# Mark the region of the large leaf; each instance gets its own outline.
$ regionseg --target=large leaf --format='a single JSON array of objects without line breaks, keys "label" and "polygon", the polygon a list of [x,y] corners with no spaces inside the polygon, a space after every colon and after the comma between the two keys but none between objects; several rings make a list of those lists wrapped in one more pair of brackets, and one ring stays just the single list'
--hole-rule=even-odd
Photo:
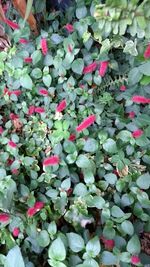
[{"label": "large leaf", "polygon": [[70,249],[74,252],[78,252],[82,250],[83,250],[84,246],[84,242],[83,238],[79,235],[75,233],[71,232],[73,233],[68,233],[67,236]]},{"label": "large leaf", "polygon": [[127,251],[131,253],[131,254],[135,254],[135,255],[140,253],[141,249],[141,247],[139,239],[137,235],[134,235],[129,241],[127,245]]},{"label": "large leaf", "polygon": [[48,251],[49,258],[54,259],[52,260],[63,261],[66,257],[66,250],[64,245],[61,239],[59,238],[57,238],[57,239],[53,241]]},{"label": "large leaf", "polygon": [[21,252],[19,247],[17,246],[15,246],[15,247],[11,249],[8,253],[6,257],[6,262],[4,267],[25,267],[25,266]]}]

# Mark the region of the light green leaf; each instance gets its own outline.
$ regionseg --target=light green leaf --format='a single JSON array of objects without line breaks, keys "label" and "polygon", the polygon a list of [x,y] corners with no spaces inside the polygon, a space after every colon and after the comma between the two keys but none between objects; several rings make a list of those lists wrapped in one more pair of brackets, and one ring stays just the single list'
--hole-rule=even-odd
[{"label": "light green leaf", "polygon": [[116,143],[113,139],[109,138],[107,140],[103,145],[103,149],[107,152],[111,154],[113,154],[117,152],[117,148]]},{"label": "light green leaf", "polygon": [[89,256],[94,258],[95,257],[99,254],[101,249],[100,242],[98,237],[95,237],[90,240],[89,241],[86,246],[86,252],[87,252]]},{"label": "light green leaf", "polygon": [[113,253],[106,251],[105,250],[102,254],[102,263],[105,265],[112,265],[110,266],[115,265],[117,264],[117,258]]},{"label": "light green leaf", "polygon": [[66,256],[66,250],[64,245],[61,239],[59,238],[58,238],[54,240],[50,246],[50,248],[48,250],[48,254],[49,258],[53,259],[54,260],[61,261],[65,260]]},{"label": "light green leaf", "polygon": [[20,78],[20,82],[21,86],[27,89],[32,89],[33,84],[32,81],[32,80],[28,74],[26,74]]},{"label": "light green leaf", "polygon": [[129,241],[127,245],[127,251],[134,255],[139,254],[141,250],[141,247],[139,239],[137,235],[134,235]]},{"label": "light green leaf", "polygon": [[83,71],[84,65],[84,63],[83,59],[79,58],[75,60],[74,60],[72,64],[72,71],[77,74],[80,74],[81,75]]},{"label": "light green leaf", "polygon": [[50,86],[52,81],[52,77],[48,74],[48,75],[43,76],[43,82],[45,85],[45,86],[49,87]]},{"label": "light green leaf", "polygon": [[122,231],[123,230],[126,234],[131,235],[133,235],[134,231],[134,229],[133,225],[130,221],[126,220],[121,224]]},{"label": "light green leaf", "polygon": [[48,234],[46,230],[42,230],[39,234],[37,238],[38,245],[42,247],[47,247],[49,245],[50,241],[49,235]]},{"label": "light green leaf", "polygon": [[79,235],[75,233],[71,232],[73,233],[68,233],[67,236],[70,249],[74,252],[78,252],[84,249],[84,242],[83,238]]},{"label": "light green leaf", "polygon": [[21,252],[19,247],[17,246],[14,247],[10,250],[9,251],[6,257],[6,259],[5,266],[3,267],[25,267],[25,266]]},{"label": "light green leaf", "polygon": [[77,166],[81,168],[90,168],[91,164],[91,163],[87,156],[83,155],[79,155],[76,162]]},{"label": "light green leaf", "polygon": [[148,173],[144,173],[146,174],[141,175],[137,180],[136,182],[138,186],[142,189],[149,189],[150,185],[150,174]]}]

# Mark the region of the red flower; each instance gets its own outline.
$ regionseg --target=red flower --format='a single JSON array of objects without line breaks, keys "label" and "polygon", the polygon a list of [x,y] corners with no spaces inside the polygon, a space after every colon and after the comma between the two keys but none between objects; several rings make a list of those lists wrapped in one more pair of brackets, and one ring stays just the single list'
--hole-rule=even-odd
[{"label": "red flower", "polygon": [[18,237],[19,233],[20,233],[20,229],[17,227],[14,228],[12,233],[14,237]]},{"label": "red flower", "polygon": [[135,130],[132,134],[133,138],[138,138],[142,136],[144,132],[143,130],[139,129]]},{"label": "red flower", "polygon": [[44,96],[48,96],[48,91],[46,89],[42,88],[40,90],[39,88],[39,93]]},{"label": "red flower", "polygon": [[102,77],[104,77],[105,73],[106,73],[109,62],[108,61],[105,61],[101,62],[99,71],[99,75]]},{"label": "red flower", "polygon": [[57,112],[61,112],[65,109],[67,104],[66,101],[67,100],[62,100],[58,105],[56,109]]},{"label": "red flower", "polygon": [[115,241],[112,239],[108,240],[110,239],[105,239],[102,235],[101,239],[104,244],[105,248],[105,249],[112,250],[113,249],[115,245]]},{"label": "red flower", "polygon": [[4,130],[3,129],[1,125],[0,127],[0,134],[2,134]]},{"label": "red flower", "polygon": [[5,23],[13,29],[19,29],[20,28],[18,24],[8,19],[5,19]]},{"label": "red flower", "polygon": [[13,91],[9,93],[13,94],[17,96],[20,96],[22,92],[20,91],[22,90],[13,90]]},{"label": "red flower", "polygon": [[41,41],[40,45],[41,43],[41,47],[43,55],[46,55],[48,51],[47,41],[46,38],[42,38]]},{"label": "red flower", "polygon": [[41,210],[44,206],[44,203],[40,201],[39,201],[35,203],[34,207],[36,210],[37,211]]},{"label": "red flower", "polygon": [[7,94],[8,94],[10,97],[11,93],[6,86],[4,89],[4,95]]},{"label": "red flower", "polygon": [[9,221],[10,217],[8,214],[4,213],[0,213],[0,223],[7,223]]},{"label": "red flower", "polygon": [[45,109],[41,107],[35,107],[35,111],[34,109],[35,112],[40,114],[45,112]]},{"label": "red flower", "polygon": [[131,255],[131,262],[132,264],[136,264],[140,263],[140,258],[137,256],[133,255],[132,257]]},{"label": "red flower", "polygon": [[29,217],[31,217],[36,214],[37,210],[33,207],[30,207],[27,211],[28,218]]},{"label": "red flower", "polygon": [[80,125],[76,127],[77,132],[81,132],[82,131],[88,127],[95,122],[96,118],[96,116],[95,115],[91,115],[89,116],[84,120],[83,121]]},{"label": "red flower", "polygon": [[84,67],[83,72],[83,74],[91,73],[91,72],[95,71],[96,67],[97,67],[97,63],[95,62],[92,63],[88,65],[89,66]]},{"label": "red flower", "polygon": [[149,43],[144,53],[144,58],[146,59],[150,58],[150,45]]},{"label": "red flower", "polygon": [[30,57],[26,57],[25,59],[24,57],[24,62],[27,63],[32,63],[32,58]]},{"label": "red flower", "polygon": [[19,116],[13,113],[9,113],[11,114],[9,116],[11,120],[14,120],[19,118]]},{"label": "red flower", "polygon": [[126,91],[126,86],[125,85],[121,85],[120,87],[120,91]]},{"label": "red flower", "polygon": [[114,168],[113,173],[118,176],[119,176],[119,174],[117,170],[115,169]]},{"label": "red flower", "polygon": [[27,39],[21,38],[19,39],[19,43],[23,44],[27,44],[29,41]]},{"label": "red flower", "polygon": [[28,115],[32,115],[35,111],[35,106],[30,106],[28,110]]},{"label": "red flower", "polygon": [[68,140],[73,142],[74,140],[75,142],[76,136],[75,134],[70,134],[69,138],[68,139]]},{"label": "red flower", "polygon": [[133,96],[131,100],[135,103],[147,104],[150,103],[150,98],[147,98],[143,96],[136,95],[134,96]]},{"label": "red flower", "polygon": [[19,170],[15,168],[11,170],[12,174],[18,175],[19,174]]},{"label": "red flower", "polygon": [[136,112],[133,111],[129,112],[129,118],[131,118],[131,119],[135,117],[135,113]]},{"label": "red flower", "polygon": [[73,50],[70,44],[68,46],[68,52],[72,53]]},{"label": "red flower", "polygon": [[43,162],[43,166],[50,166],[48,165],[52,166],[50,165],[55,165],[59,164],[60,160],[58,156],[56,155],[49,157],[44,160]]},{"label": "red flower", "polygon": [[67,24],[63,27],[70,33],[71,33],[75,30],[74,29],[73,25],[69,24]]},{"label": "red flower", "polygon": [[8,145],[12,148],[16,148],[17,146],[14,142],[10,140],[8,143]]},{"label": "red flower", "polygon": [[9,159],[7,161],[7,165],[10,166],[14,161],[15,160]]}]

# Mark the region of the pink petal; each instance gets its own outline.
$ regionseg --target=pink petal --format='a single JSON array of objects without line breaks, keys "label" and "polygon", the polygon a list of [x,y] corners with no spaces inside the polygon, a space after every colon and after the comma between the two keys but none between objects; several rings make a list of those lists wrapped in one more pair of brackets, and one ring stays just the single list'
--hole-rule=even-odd
[{"label": "pink petal", "polygon": [[35,112],[40,114],[45,112],[45,109],[41,107],[35,107]]},{"label": "pink petal", "polygon": [[84,120],[83,121],[80,125],[76,127],[77,132],[81,132],[82,131],[88,127],[95,122],[96,118],[96,116],[95,115],[91,115],[89,116]]},{"label": "pink petal", "polygon": [[12,233],[14,237],[18,237],[19,233],[20,233],[20,229],[17,227],[14,228]]},{"label": "pink petal", "polygon": [[8,19],[5,19],[5,23],[13,29],[19,29],[20,28],[18,24]]},{"label": "pink petal", "polygon": [[104,61],[102,62],[101,62],[99,71],[99,75],[102,77],[104,77],[106,73],[109,62],[108,61]]},{"label": "pink petal", "polygon": [[135,103],[143,104],[147,104],[150,103],[150,98],[147,98],[143,96],[142,96],[137,95],[133,96],[131,100]]},{"label": "pink petal", "polygon": [[95,62],[92,63],[88,65],[89,66],[84,67],[83,72],[83,74],[91,73],[91,72],[95,71],[96,67],[97,67],[97,63]]},{"label": "pink petal", "polygon": [[135,130],[132,134],[133,138],[138,138],[142,136],[144,132],[143,130],[139,129]]},{"label": "pink petal", "polygon": [[136,264],[140,263],[140,258],[137,256],[133,255],[132,257],[131,255],[131,262],[132,264]]},{"label": "pink petal", "polygon": [[23,44],[27,44],[29,41],[27,39],[21,38],[19,39],[19,43]]},{"label": "pink petal", "polygon": [[4,213],[0,213],[0,223],[6,223],[10,220],[10,216],[8,214]]},{"label": "pink petal", "polygon": [[27,63],[32,63],[32,58],[30,57],[26,57],[25,59],[24,57],[24,62]]},{"label": "pink petal", "polygon": [[56,156],[52,156],[47,158],[43,161],[43,166],[51,166],[59,164],[60,160],[58,156],[54,155]]},{"label": "pink petal", "polygon": [[40,201],[39,201],[35,203],[34,207],[37,211],[41,210],[44,206],[44,203]]},{"label": "pink petal", "polygon": [[126,91],[126,89],[127,89],[125,85],[121,85],[120,87],[120,91]]},{"label": "pink petal", "polygon": [[49,93],[48,92],[45,88],[41,88],[40,90],[39,88],[39,93],[44,96],[48,96]]},{"label": "pink petal", "polygon": [[12,148],[16,148],[17,146],[14,142],[10,140],[8,143],[8,145]]},{"label": "pink petal", "polygon": [[63,27],[70,33],[72,33],[74,30],[74,28],[72,24],[67,24]]},{"label": "pink petal", "polygon": [[61,112],[65,109],[67,104],[66,101],[67,100],[62,100],[58,105],[56,109],[57,112]]},{"label": "pink petal", "polygon": [[40,45],[41,43],[41,47],[43,55],[46,55],[48,51],[47,41],[46,38],[42,38],[41,41]]},{"label": "pink petal", "polygon": [[150,58],[150,45],[149,43],[144,53],[144,58],[146,59]]}]

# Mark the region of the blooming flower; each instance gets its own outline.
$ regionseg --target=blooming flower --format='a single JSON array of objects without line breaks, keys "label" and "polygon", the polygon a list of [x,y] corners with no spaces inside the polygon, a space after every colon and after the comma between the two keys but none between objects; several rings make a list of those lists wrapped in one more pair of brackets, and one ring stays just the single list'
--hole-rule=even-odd
[{"label": "blooming flower", "polygon": [[67,104],[65,99],[61,101],[57,106],[56,110],[57,112],[61,112],[65,109]]},{"label": "blooming flower", "polygon": [[27,211],[27,213],[28,217],[32,217],[34,215],[44,207],[44,203],[40,201],[37,201],[34,205],[34,206],[29,208]]},{"label": "blooming flower", "polygon": [[45,109],[41,107],[35,107],[35,111],[34,109],[35,112],[40,114],[45,112]]},{"label": "blooming flower", "polygon": [[12,148],[16,148],[17,146],[14,142],[10,140],[8,143],[8,145]]},{"label": "blooming flower", "polygon": [[121,85],[120,87],[120,91],[126,91],[126,86],[125,85]]},{"label": "blooming flower", "polygon": [[13,113],[9,113],[11,114],[9,116],[11,120],[14,120],[19,118],[19,116]]},{"label": "blooming flower", "polygon": [[28,218],[29,217],[31,217],[36,214],[37,210],[33,207],[30,207],[27,211]]},{"label": "blooming flower", "polygon": [[67,139],[70,141],[74,141],[76,139],[76,135],[74,134],[70,134],[69,138]]},{"label": "blooming flower", "polygon": [[150,98],[147,98],[143,96],[142,96],[137,95],[133,96],[131,100],[135,103],[143,104],[147,104],[150,103]]},{"label": "blooming flower", "polygon": [[48,51],[47,41],[46,38],[42,38],[41,41],[40,45],[41,43],[41,47],[43,55],[46,55]]},{"label": "blooming flower", "polygon": [[149,43],[144,53],[144,58],[146,59],[150,58],[150,45]]},{"label": "blooming flower", "polygon": [[129,112],[129,118],[131,118],[131,119],[135,117],[135,113],[136,112],[133,111]]},{"label": "blooming flower", "polygon": [[44,160],[43,162],[43,166],[48,166],[51,165],[49,166],[53,165],[51,166],[59,164],[60,159],[58,159],[60,158],[56,155],[49,157]]},{"label": "blooming flower", "polygon": [[29,41],[28,40],[24,38],[20,38],[19,41],[20,44],[27,44]]},{"label": "blooming flower", "polygon": [[28,115],[32,115],[35,111],[35,106],[30,106],[28,110]]},{"label": "blooming flower", "polygon": [[105,61],[101,62],[99,71],[99,75],[102,77],[104,77],[105,73],[106,73],[109,62],[108,61]]},{"label": "blooming flower", "polygon": [[37,211],[41,210],[44,206],[44,203],[40,201],[39,201],[35,203],[34,207],[36,210]]},{"label": "blooming flower", "polygon": [[44,88],[40,88],[39,91],[40,94],[44,96],[48,96],[48,91]]},{"label": "blooming flower", "polygon": [[22,91],[21,93],[21,90],[14,90],[9,93],[13,94],[17,96],[21,95]]},{"label": "blooming flower", "polygon": [[1,125],[0,127],[0,134],[2,134],[4,130],[3,129]]},{"label": "blooming flower", "polygon": [[135,130],[132,134],[132,135],[134,138],[138,138],[142,136],[144,132],[143,130],[139,129]]},{"label": "blooming flower", "polygon": [[19,174],[19,170],[15,168],[11,170],[12,174],[18,175]]},{"label": "blooming flower", "polygon": [[97,63],[95,62],[92,63],[88,65],[89,66],[84,67],[83,72],[83,74],[91,73],[91,72],[95,71],[96,67],[97,67]]},{"label": "blooming flower", "polygon": [[132,264],[136,264],[140,263],[140,258],[138,256],[134,255],[132,256],[131,257],[131,262]]},{"label": "blooming flower", "polygon": [[104,243],[105,249],[112,250],[113,249],[115,245],[115,241],[112,239],[106,239],[102,236],[101,238],[103,243]]},{"label": "blooming flower", "polygon": [[4,213],[0,213],[0,222],[3,223],[7,223],[9,221],[10,217],[8,214]]},{"label": "blooming flower", "polygon": [[63,27],[70,33],[72,33],[74,30],[74,28],[72,24],[67,24]]},{"label": "blooming flower", "polygon": [[96,116],[95,115],[91,115],[89,116],[84,120],[83,121],[80,125],[76,127],[77,132],[81,132],[82,131],[88,127],[95,122],[96,118]]},{"label": "blooming flower", "polygon": [[12,233],[14,237],[18,237],[19,233],[20,233],[20,229],[17,227],[14,228]]},{"label": "blooming flower", "polygon": [[27,63],[32,63],[32,58],[30,57],[26,57],[25,59],[24,57],[24,62]]},{"label": "blooming flower", "polygon": [[5,23],[13,29],[19,29],[20,28],[18,24],[8,19],[5,19]]}]

